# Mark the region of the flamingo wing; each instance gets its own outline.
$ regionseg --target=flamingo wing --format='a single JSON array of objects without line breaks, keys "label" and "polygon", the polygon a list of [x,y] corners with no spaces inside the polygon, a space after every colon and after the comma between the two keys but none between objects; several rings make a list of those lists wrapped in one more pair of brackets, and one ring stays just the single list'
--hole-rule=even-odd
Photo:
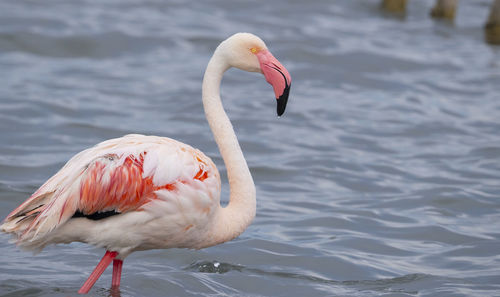
[{"label": "flamingo wing", "polygon": [[201,152],[189,146],[168,138],[137,135],[128,135],[124,137],[103,142],[74,156],[63,168],[44,184],[27,200],[10,214],[1,227],[5,231],[17,234],[19,241],[33,241],[49,233],[75,216],[96,217],[142,210],[151,200],[159,199],[157,193],[164,191],[175,191],[177,187],[189,183],[202,183],[208,178],[215,181],[214,185],[220,187],[220,178],[213,162]]}]

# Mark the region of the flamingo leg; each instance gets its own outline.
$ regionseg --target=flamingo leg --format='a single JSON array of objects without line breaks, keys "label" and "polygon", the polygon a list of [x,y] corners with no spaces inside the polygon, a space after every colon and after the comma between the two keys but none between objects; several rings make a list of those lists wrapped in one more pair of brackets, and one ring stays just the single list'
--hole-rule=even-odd
[{"label": "flamingo leg", "polygon": [[119,253],[115,251],[109,252],[111,251],[106,251],[105,255],[103,257],[89,277],[83,285],[78,292],[80,294],[87,294],[111,262],[118,254]]},{"label": "flamingo leg", "polygon": [[122,270],[123,260],[118,259],[114,259],[113,262],[113,267],[112,284],[112,288],[117,288],[120,286],[121,274]]}]

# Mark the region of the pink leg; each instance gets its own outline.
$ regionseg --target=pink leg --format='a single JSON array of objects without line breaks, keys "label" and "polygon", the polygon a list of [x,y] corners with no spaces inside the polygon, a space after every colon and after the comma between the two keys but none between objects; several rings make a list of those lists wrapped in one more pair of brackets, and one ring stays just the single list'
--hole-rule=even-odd
[{"label": "pink leg", "polygon": [[118,288],[120,285],[121,276],[123,261],[118,259],[114,259],[113,264],[112,286],[112,288]]},{"label": "pink leg", "polygon": [[78,292],[80,294],[87,294],[93,286],[98,279],[109,265],[114,258],[118,255],[118,252],[112,251],[114,252],[106,251],[105,255],[103,257],[99,263],[86,281],[83,285]]}]

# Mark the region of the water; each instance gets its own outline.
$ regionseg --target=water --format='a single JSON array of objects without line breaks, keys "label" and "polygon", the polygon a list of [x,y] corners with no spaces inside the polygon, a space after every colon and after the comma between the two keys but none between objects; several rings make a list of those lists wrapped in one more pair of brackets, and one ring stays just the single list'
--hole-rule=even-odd
[{"label": "water", "polygon": [[[95,296],[354,296],[500,296],[500,116],[500,48],[484,44],[482,28],[490,1],[461,1],[455,25],[427,18],[433,0],[411,1],[406,17],[387,15],[378,10],[378,1],[274,1],[266,2],[214,0],[188,4],[184,1],[40,1],[10,0],[0,2],[0,216],[4,218],[74,154],[101,141],[131,133],[153,134],[172,137],[201,149],[214,160],[225,178],[224,167],[201,110],[201,76],[216,44],[237,31],[249,31],[261,36],[294,78],[287,111],[282,118],[276,118],[272,88],[258,75],[231,69],[224,78],[222,95],[257,185],[258,211],[255,221],[242,236],[232,242],[199,251],[185,250],[158,250],[134,253],[125,261],[121,292],[110,291],[111,273],[108,269],[90,293]],[[82,244],[52,246],[35,256],[18,250],[4,233],[0,235],[0,296],[73,296],[105,251]],[[222,200],[227,202],[228,188],[225,181]]]}]

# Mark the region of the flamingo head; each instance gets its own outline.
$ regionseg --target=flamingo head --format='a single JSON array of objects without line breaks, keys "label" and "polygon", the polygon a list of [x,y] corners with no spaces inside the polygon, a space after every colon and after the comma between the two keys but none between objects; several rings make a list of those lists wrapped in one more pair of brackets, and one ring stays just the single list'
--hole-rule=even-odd
[{"label": "flamingo head", "polygon": [[219,46],[223,51],[226,60],[230,66],[251,72],[258,72],[263,74],[267,82],[272,85],[277,101],[277,113],[279,117],[284,113],[288,99],[291,83],[291,76],[287,70],[271,53],[263,41],[258,37],[249,33],[237,33],[227,39]]}]

